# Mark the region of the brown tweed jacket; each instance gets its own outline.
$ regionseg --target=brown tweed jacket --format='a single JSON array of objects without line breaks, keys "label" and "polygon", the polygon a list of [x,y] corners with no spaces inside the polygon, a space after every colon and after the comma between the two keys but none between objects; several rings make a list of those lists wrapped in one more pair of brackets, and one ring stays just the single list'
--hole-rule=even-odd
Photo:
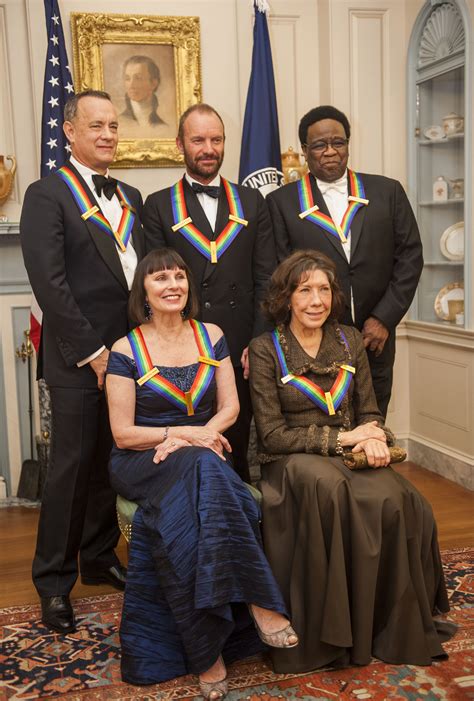
[{"label": "brown tweed jacket", "polygon": [[[378,409],[372,384],[369,366],[361,335],[355,328],[326,321],[321,346],[315,359],[306,354],[288,327],[280,326],[280,340],[289,370],[292,374],[304,375],[328,392],[337,377],[341,363],[351,365],[357,368],[353,380],[335,415],[329,416],[300,391],[290,385],[281,383],[282,372],[270,333],[266,333],[252,340],[250,344],[250,387],[258,438],[259,462],[270,462],[292,453],[315,453],[325,456],[336,454],[336,439],[340,430],[350,430],[360,424],[376,420],[383,427],[383,419]],[[394,443],[393,434],[386,428],[388,446]]]}]

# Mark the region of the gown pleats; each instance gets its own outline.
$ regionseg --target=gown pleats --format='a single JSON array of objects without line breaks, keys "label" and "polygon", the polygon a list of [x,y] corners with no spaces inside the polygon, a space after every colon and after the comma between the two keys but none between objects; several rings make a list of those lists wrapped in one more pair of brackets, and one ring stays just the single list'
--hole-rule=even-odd
[{"label": "gown pleats", "polygon": [[276,672],[302,672],[329,664],[368,664],[373,656],[388,663],[431,664],[433,658],[446,657],[441,643],[452,635],[455,629],[453,624],[433,619],[433,612],[447,612],[449,608],[437,539],[436,526],[430,505],[410,483],[390,468],[350,471],[340,459],[304,454],[295,454],[263,466],[262,476],[264,540],[266,552],[290,612],[293,624],[300,637],[300,645],[294,649],[270,651]]}]

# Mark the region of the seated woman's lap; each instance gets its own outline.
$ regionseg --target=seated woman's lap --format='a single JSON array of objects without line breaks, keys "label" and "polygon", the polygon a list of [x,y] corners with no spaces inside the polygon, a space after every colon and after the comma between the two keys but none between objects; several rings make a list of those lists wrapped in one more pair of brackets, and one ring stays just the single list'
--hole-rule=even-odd
[{"label": "seated woman's lap", "polygon": [[110,476],[112,485],[116,492],[127,499],[141,503],[145,502],[153,498],[156,493],[162,493],[171,488],[174,483],[180,483],[184,479],[189,479],[193,473],[197,478],[201,472],[205,472],[208,479],[224,479],[238,491],[246,495],[246,488],[229,463],[221,458],[211,449],[192,446],[181,448],[168,456],[165,461],[157,464],[153,462],[155,450],[151,449],[143,451],[120,451],[111,455]]},{"label": "seated woman's lap", "polygon": [[324,500],[333,498],[335,493],[342,492],[340,499],[344,497],[344,493],[350,493],[363,506],[366,499],[370,494],[370,505],[374,508],[373,499],[379,508],[383,503],[387,515],[406,507],[408,499],[412,508],[426,510],[426,513],[432,516],[431,506],[410,482],[394,471],[391,467],[374,469],[352,470],[346,467],[340,458],[318,456],[314,454],[296,453],[279,460],[262,466],[263,488],[267,495],[275,488],[281,494],[290,489],[294,499],[316,498],[320,508],[324,508]]}]

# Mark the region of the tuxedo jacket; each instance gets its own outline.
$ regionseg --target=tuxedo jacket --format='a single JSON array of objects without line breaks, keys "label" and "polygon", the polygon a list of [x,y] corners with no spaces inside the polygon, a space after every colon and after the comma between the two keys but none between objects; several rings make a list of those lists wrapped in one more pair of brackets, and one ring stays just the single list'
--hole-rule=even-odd
[{"label": "tuxedo jacket", "polygon": [[[44,377],[48,385],[66,387],[97,387],[97,378],[89,363],[79,369],[76,364],[90,355],[104,345],[108,348],[129,330],[127,308],[129,293],[116,242],[90,220],[84,221],[68,187],[59,176],[53,174],[30,185],[25,195],[20,224],[21,242],[25,264],[33,291],[43,312],[41,342],[38,360],[38,377]],[[144,237],[140,222],[143,198],[135,188],[120,183],[137,212],[132,233],[133,245],[139,261],[144,256]],[[96,200],[84,181],[72,164],[68,164],[83,186],[93,204]]]},{"label": "tuxedo jacket", "polygon": [[[398,181],[382,176],[360,173],[369,204],[360,208],[352,221],[350,238],[351,258],[348,262],[339,239],[310,221],[299,217],[300,209],[297,183],[291,183],[271,193],[267,198],[274,229],[278,261],[296,249],[317,249],[331,258],[336,265],[338,279],[346,298],[346,308],[342,322],[353,325],[350,310],[350,290],[352,286],[354,300],[355,326],[360,329],[369,315],[378,318],[389,330],[393,330],[407,311],[413,298],[423,267],[422,246],[418,228],[411,206],[401,185]],[[314,177],[310,176],[314,202],[324,214],[331,216]]]},{"label": "tuxedo jacket", "polygon": [[[183,258],[191,270],[197,289],[200,305],[200,320],[215,323],[222,328],[228,342],[234,367],[240,365],[241,353],[252,337],[261,334],[267,327],[259,307],[270,277],[276,266],[275,248],[268,208],[261,194],[255,189],[237,186],[243,210],[243,216],[249,223],[243,228],[215,265],[209,261],[179,232],[173,232],[171,228],[174,224],[171,201],[171,187],[149,195],[144,205],[143,218],[147,251],[164,246],[174,248]],[[210,240],[215,240],[227,224],[229,211],[226,195],[223,186],[219,197],[215,230],[214,233],[196,195],[184,177],[184,192],[188,214],[197,228]]]}]

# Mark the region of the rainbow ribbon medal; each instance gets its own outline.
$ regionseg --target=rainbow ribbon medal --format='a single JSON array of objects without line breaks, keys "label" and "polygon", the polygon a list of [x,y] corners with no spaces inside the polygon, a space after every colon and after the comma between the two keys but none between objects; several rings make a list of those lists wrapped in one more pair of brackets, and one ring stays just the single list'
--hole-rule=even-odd
[{"label": "rainbow ribbon medal", "polygon": [[122,214],[118,229],[114,231],[100,210],[97,204],[93,205],[88,195],[75,173],[69,167],[62,167],[56,173],[66,184],[70,190],[79,209],[83,220],[89,220],[110,236],[115,242],[121,251],[125,252],[129,240],[132,232],[135,219],[135,209],[118,183],[117,186],[117,191],[122,209]]},{"label": "rainbow ribbon medal", "polygon": [[282,374],[281,383],[291,385],[303,393],[316,405],[329,415],[335,414],[350,386],[355,369],[354,367],[347,365],[341,365],[339,372],[329,392],[324,392],[321,387],[302,375],[295,375],[289,372],[286,360],[281,345],[279,337],[279,333],[276,328],[272,333],[272,338],[277,354]]},{"label": "rainbow ribbon medal", "polygon": [[182,179],[171,188],[171,199],[174,222],[172,232],[180,232],[188,241],[192,245],[213,264],[217,263],[219,259],[232,243],[243,227],[248,225],[248,221],[243,218],[243,211],[237,187],[233,184],[221,177],[222,182],[227,198],[229,210],[229,220],[224,229],[214,241],[210,241],[192,222],[187,210]]},{"label": "rainbow ribbon medal", "polygon": [[365,198],[365,191],[360,175],[348,168],[350,188],[351,193],[348,197],[348,205],[340,224],[335,223],[329,216],[319,211],[318,206],[314,204],[313,194],[311,188],[309,172],[298,182],[298,193],[301,210],[299,217],[315,223],[339,239],[342,243],[346,242],[354,216],[361,207],[369,204],[369,200]]},{"label": "rainbow ribbon medal", "polygon": [[129,341],[137,368],[140,376],[136,383],[141,386],[145,384],[151,389],[168,400],[180,409],[186,412],[188,416],[194,415],[195,410],[212,381],[216,368],[221,363],[215,359],[214,350],[207,331],[203,323],[195,320],[190,320],[199,354],[198,356],[199,368],[189,391],[184,392],[173,383],[159,375],[159,370],[152,363],[141,329],[138,327],[130,332],[127,337]]}]

